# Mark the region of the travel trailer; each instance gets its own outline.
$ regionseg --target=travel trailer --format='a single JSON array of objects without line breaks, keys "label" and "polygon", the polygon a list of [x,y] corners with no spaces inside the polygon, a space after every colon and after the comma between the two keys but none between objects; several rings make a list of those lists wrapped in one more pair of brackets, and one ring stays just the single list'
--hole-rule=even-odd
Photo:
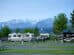
[{"label": "travel trailer", "polygon": [[40,33],[40,36],[36,37],[35,38],[33,33],[11,33],[7,36],[9,36],[8,39],[10,41],[29,41],[42,40],[46,40],[49,36],[49,34],[47,33]]},{"label": "travel trailer", "polygon": [[47,33],[40,33],[40,36],[36,38],[38,39],[36,40],[47,40],[49,38],[49,34]]},{"label": "travel trailer", "polygon": [[9,36],[8,39],[10,41],[31,41],[33,36],[33,34],[31,33],[23,33],[25,34],[21,33],[11,33],[7,36]]}]

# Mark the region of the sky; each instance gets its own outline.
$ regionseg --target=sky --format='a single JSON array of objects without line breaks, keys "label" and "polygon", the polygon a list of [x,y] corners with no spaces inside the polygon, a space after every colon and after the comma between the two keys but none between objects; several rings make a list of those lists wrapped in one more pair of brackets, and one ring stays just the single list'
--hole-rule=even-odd
[{"label": "sky", "polygon": [[27,21],[31,21],[34,22],[34,23],[39,21],[42,20],[49,18],[55,19],[54,18],[54,16],[56,16],[60,13],[65,13],[69,19],[70,17],[70,13],[73,11],[74,7],[74,0],[0,0],[0,22],[3,22],[8,21],[14,19]]}]

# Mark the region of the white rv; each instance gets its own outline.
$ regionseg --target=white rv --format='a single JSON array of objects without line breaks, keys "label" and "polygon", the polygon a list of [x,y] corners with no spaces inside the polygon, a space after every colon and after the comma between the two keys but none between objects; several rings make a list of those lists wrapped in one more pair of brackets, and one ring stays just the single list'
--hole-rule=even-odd
[{"label": "white rv", "polygon": [[8,39],[10,41],[31,41],[31,40],[34,35],[31,33],[23,33],[25,34],[21,33],[11,33],[7,36],[9,36]]},{"label": "white rv", "polygon": [[49,33],[40,33],[40,36],[37,37],[37,40],[47,40],[45,39],[49,38]]},{"label": "white rv", "polygon": [[49,36],[49,34],[47,33],[40,33],[40,36],[36,37],[35,38],[33,33],[11,33],[7,36],[9,36],[8,39],[10,41],[29,41],[33,40],[31,41],[36,40],[46,40]]}]

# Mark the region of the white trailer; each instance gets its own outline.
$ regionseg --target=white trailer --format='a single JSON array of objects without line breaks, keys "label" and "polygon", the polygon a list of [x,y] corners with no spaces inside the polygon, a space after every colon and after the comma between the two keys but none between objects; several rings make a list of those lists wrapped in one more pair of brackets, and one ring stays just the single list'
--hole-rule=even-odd
[{"label": "white trailer", "polygon": [[23,33],[25,34],[21,33],[11,33],[7,36],[9,36],[8,39],[10,41],[31,41],[31,40],[33,36],[33,34],[31,33]]}]

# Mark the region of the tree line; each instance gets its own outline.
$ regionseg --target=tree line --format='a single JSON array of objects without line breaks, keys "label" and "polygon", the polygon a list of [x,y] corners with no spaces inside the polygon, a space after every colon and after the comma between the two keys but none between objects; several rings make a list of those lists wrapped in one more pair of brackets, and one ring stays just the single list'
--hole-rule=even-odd
[{"label": "tree line", "polygon": [[[22,31],[18,28],[16,28],[14,32],[16,33],[20,33],[18,32],[23,33],[29,33],[27,32],[32,33],[34,33],[34,36],[39,36],[39,30],[36,26],[34,29],[30,28],[26,28]],[[0,38],[4,37],[8,37],[8,34],[13,32],[12,31],[8,26],[7,26],[5,26],[1,28],[0,31]]]}]

